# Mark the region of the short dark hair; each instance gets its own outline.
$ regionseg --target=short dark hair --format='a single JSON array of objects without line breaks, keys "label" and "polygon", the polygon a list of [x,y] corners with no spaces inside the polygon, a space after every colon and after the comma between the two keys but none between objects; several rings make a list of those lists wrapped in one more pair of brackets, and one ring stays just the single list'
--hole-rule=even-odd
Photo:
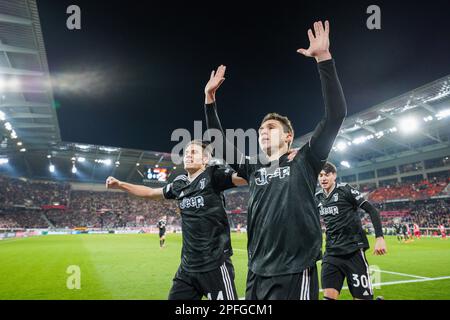
[{"label": "short dark hair", "polygon": [[[271,120],[275,120],[281,123],[284,131],[286,133],[291,133],[293,139],[294,135],[294,130],[290,120],[285,116],[283,116],[277,113],[268,113],[263,119],[261,123],[261,125],[267,121]],[[292,140],[292,142],[288,144],[288,148],[290,148],[293,142]]]},{"label": "short dark hair", "polygon": [[196,139],[195,139],[191,141],[186,145],[186,148],[191,145],[197,145],[202,147],[203,152],[208,154],[210,157],[212,154],[212,152],[211,147],[209,142],[204,141]]},{"label": "short dark hair", "polygon": [[282,124],[284,131],[284,132],[293,134],[294,136],[294,130],[290,120],[285,116],[283,116],[277,113],[268,113],[263,119],[261,123],[261,125],[267,121],[270,120],[274,120],[278,121]]},{"label": "short dark hair", "polygon": [[322,169],[322,171],[325,171],[327,173],[337,173],[337,171],[336,167],[333,163],[329,162],[326,162]]}]

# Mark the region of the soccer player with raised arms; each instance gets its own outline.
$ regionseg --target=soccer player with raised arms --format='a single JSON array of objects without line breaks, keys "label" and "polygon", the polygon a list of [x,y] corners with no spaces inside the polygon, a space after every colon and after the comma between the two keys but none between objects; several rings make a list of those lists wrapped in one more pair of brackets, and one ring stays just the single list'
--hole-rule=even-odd
[{"label": "soccer player with raised arms", "polygon": [[181,175],[175,178],[173,182],[162,188],[154,188],[126,183],[109,176],[106,182],[106,188],[120,189],[136,196],[152,199],[178,199],[182,220],[182,243],[181,264],[175,276],[169,295],[169,300],[200,300],[203,296],[213,300],[231,300],[238,299],[234,282],[234,269],[231,262],[232,250],[230,238],[230,227],[224,206],[222,191],[240,185],[247,183],[230,169],[222,166],[208,166],[211,156],[208,146],[203,142],[194,140],[188,144],[185,149],[183,161],[187,175]]},{"label": "soccer player with raised arms", "polygon": [[[275,113],[267,114],[259,126],[258,143],[268,161],[254,161],[235,147],[233,142],[224,138],[223,157],[236,172],[249,183],[248,228],[248,269],[246,299],[256,300],[277,299],[300,299],[305,300],[318,299],[319,289],[316,262],[321,259],[322,235],[319,216],[315,201],[315,192],[318,176],[327,159],[339,130],[346,115],[346,103],[329,48],[329,22],[314,22],[314,31],[308,30],[310,45],[308,49],[299,49],[298,53],[316,60],[320,77],[325,105],[324,116],[316,128],[310,141],[301,148],[294,157],[289,157],[294,135],[294,130],[288,118]],[[209,81],[205,88],[205,110],[208,128],[223,130],[217,113],[216,100],[216,91],[224,80],[225,66],[220,66],[217,71],[212,73]],[[233,157],[229,157],[229,152],[233,152]]]}]

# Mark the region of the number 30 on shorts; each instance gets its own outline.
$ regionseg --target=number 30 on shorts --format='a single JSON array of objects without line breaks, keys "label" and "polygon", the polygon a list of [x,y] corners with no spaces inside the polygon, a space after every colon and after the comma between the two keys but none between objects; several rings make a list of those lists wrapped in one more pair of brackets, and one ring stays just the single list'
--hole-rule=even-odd
[{"label": "number 30 on shorts", "polygon": [[352,278],[354,282],[353,286],[355,287],[359,287],[360,285],[364,288],[368,288],[369,286],[369,281],[367,277],[367,275],[364,275],[352,274]]}]

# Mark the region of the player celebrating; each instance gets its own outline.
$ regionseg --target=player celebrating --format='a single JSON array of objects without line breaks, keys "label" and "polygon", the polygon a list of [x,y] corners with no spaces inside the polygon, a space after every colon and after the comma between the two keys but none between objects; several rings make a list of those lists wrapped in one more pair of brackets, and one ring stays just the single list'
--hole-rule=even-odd
[{"label": "player celebrating", "polygon": [[337,171],[335,166],[327,161],[319,175],[319,182],[322,189],[316,194],[320,214],[324,221],[326,229],[326,249],[322,263],[321,280],[325,300],[337,300],[343,285],[344,279],[347,278],[348,287],[354,299],[363,300],[373,300],[373,294],[368,263],[364,252],[370,247],[358,213],[359,207],[369,214],[375,231],[376,241],[374,254],[383,256],[386,252],[386,246],[383,234],[380,216],[378,212],[358,191],[347,184],[336,184]]},{"label": "player celebrating", "polygon": [[165,239],[166,227],[167,219],[162,218],[158,221],[157,226],[159,230],[160,246],[160,248],[162,248],[164,247]]},{"label": "player celebrating", "polygon": [[209,299],[224,299],[229,300],[236,299],[236,291],[234,283],[234,269],[231,262],[232,250],[230,239],[230,229],[226,212],[224,208],[222,191],[235,186],[245,184],[244,180],[238,177],[232,170],[217,166],[207,166],[210,159],[210,152],[206,145],[199,141],[191,141],[186,148],[183,160],[187,175],[180,175],[171,183],[162,188],[152,188],[126,183],[109,176],[106,182],[107,188],[120,189],[137,196],[152,199],[178,199],[182,220],[182,237],[183,241],[181,257],[181,264],[175,276],[169,295],[169,300],[198,300],[205,296]]},{"label": "player celebrating", "polygon": [[[327,20],[324,27],[322,22],[314,22],[314,31],[307,31],[311,46],[307,49],[299,49],[298,52],[308,57],[313,57],[317,60],[325,104],[325,116],[315,130],[312,138],[293,158],[289,158],[289,153],[294,137],[294,131],[288,118],[272,113],[265,116],[259,128],[259,144],[268,161],[265,165],[262,161],[254,162],[236,149],[233,143],[224,138],[223,158],[228,160],[227,152],[233,152],[233,161],[229,163],[237,173],[248,181],[250,195],[248,209],[248,263],[249,269],[247,278],[246,299],[256,300],[265,299],[301,299],[305,300],[318,299],[319,289],[316,262],[321,258],[322,236],[320,221],[315,202],[314,194],[318,175],[328,156],[346,114],[346,104],[342,90],[329,49],[329,24]],[[225,66],[220,66],[216,73],[212,73],[209,81],[205,88],[205,109],[208,128],[222,130],[215,103],[216,91],[224,80]]]}]

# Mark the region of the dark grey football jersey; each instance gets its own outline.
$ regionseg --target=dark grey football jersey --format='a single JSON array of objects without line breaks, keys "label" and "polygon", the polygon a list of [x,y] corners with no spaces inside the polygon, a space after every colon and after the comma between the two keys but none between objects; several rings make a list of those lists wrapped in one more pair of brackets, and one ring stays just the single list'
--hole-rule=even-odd
[{"label": "dark grey football jersey", "polygon": [[358,213],[358,208],[366,201],[359,191],[347,184],[337,184],[330,194],[326,195],[323,189],[316,193],[318,204],[319,213],[325,224],[326,230],[326,250],[324,260],[325,261],[327,255],[342,255],[351,253],[361,248],[365,249],[369,248],[368,240],[362,226],[360,217]]},{"label": "dark grey football jersey", "polygon": [[181,210],[182,224],[182,236],[183,242],[181,260],[181,267],[189,272],[203,272],[210,271],[220,266],[223,262],[225,258],[232,255],[232,251],[230,237],[230,228],[226,212],[224,208],[224,204],[222,192],[227,189],[234,187],[232,180],[233,171],[228,168],[217,166],[210,166],[190,183],[186,175],[180,175],[174,181],[163,188],[164,197],[167,199],[176,199]]}]

